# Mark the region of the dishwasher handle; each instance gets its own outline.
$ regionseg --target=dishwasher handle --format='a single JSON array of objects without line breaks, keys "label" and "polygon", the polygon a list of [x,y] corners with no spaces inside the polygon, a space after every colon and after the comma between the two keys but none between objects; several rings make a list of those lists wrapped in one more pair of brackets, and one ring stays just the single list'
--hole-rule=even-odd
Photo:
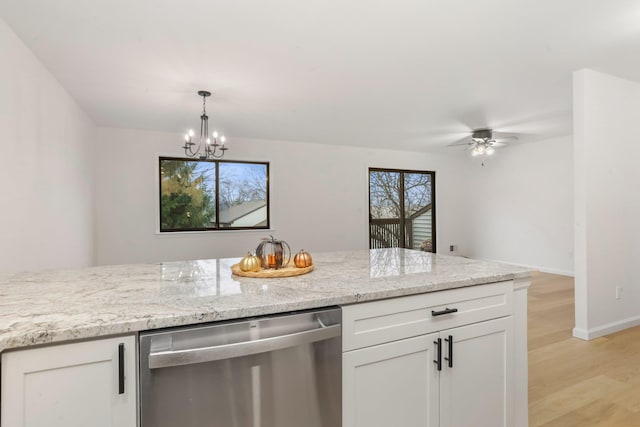
[{"label": "dishwasher handle", "polygon": [[256,340],[215,346],[173,351],[164,351],[149,354],[149,369],[165,368],[227,359],[263,353],[310,343],[341,336],[341,325],[337,324],[326,327],[284,335]]}]

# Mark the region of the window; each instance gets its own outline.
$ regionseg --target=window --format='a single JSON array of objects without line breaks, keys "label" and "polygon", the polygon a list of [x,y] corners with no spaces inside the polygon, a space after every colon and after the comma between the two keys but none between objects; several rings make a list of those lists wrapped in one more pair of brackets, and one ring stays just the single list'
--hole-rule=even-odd
[{"label": "window", "polygon": [[269,163],[224,161],[159,157],[160,183],[160,232],[216,230],[245,229],[269,229]]},{"label": "window", "polygon": [[435,172],[369,168],[369,228],[370,248],[381,248],[400,247],[435,252],[436,247],[435,234]]}]

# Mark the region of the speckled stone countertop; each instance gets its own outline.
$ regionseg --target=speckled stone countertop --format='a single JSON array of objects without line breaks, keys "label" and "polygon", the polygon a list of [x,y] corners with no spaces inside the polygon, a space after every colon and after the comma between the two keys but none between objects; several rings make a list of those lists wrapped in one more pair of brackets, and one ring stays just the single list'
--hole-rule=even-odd
[{"label": "speckled stone countertop", "polygon": [[83,269],[9,274],[0,275],[0,351],[26,346],[213,321],[247,317],[387,298],[529,277],[530,269],[503,264],[401,249],[380,249],[348,252],[314,253],[315,271],[296,277],[261,279],[238,277],[231,274],[230,266],[238,262],[238,258],[97,267]]}]

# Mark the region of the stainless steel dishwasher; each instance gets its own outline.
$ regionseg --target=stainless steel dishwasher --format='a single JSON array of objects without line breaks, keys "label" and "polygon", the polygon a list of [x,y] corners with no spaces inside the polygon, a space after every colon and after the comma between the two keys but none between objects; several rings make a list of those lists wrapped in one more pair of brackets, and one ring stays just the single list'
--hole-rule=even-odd
[{"label": "stainless steel dishwasher", "polygon": [[341,427],[341,309],[334,308],[200,326],[178,328],[140,334],[140,407],[141,427]]}]

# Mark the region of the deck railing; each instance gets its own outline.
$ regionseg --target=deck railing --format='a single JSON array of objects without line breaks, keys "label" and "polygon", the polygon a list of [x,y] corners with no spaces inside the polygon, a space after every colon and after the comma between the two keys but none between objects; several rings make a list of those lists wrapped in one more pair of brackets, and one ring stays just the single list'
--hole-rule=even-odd
[{"label": "deck railing", "polygon": [[370,219],[370,249],[382,248],[401,247],[413,248],[412,225],[411,221],[405,221],[403,225],[402,219]]}]

